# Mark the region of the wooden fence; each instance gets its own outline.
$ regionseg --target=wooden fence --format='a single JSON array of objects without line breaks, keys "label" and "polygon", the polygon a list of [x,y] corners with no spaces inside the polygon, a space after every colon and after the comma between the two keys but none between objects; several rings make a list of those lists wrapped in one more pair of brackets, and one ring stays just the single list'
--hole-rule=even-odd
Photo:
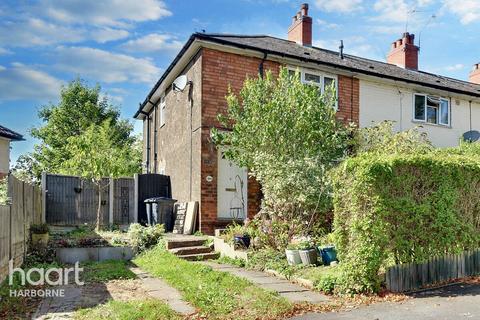
[{"label": "wooden fence", "polygon": [[42,193],[40,188],[23,182],[10,175],[8,179],[8,188],[11,205],[0,205],[0,283],[8,274],[8,261],[13,260],[15,267],[20,266],[23,262],[27,249],[27,245],[29,238],[29,231],[31,224],[38,224],[43,222],[42,209]]},{"label": "wooden fence", "polygon": [[480,249],[470,251],[466,251],[458,255],[446,255],[442,257],[434,257],[423,263],[410,263],[398,265],[389,268],[386,273],[386,281],[387,289],[393,292],[404,292],[416,290],[426,286],[436,284],[447,281],[470,276],[480,275]]},{"label": "wooden fence", "polygon": [[[102,179],[101,225],[125,225],[136,222],[146,222],[146,212],[144,200],[153,197],[171,197],[171,185],[169,176],[157,174],[139,174],[132,178]],[[52,225],[65,226],[74,226],[86,224],[95,224],[96,220],[98,201],[98,188],[91,182],[75,176],[70,176],[50,174],[43,174],[42,179],[42,188],[45,193],[45,208],[46,222]]]}]

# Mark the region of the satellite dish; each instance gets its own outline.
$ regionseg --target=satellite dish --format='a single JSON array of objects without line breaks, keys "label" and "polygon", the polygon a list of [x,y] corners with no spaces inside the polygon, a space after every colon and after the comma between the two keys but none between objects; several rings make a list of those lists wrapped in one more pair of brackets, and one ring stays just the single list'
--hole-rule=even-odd
[{"label": "satellite dish", "polygon": [[173,90],[177,92],[180,92],[184,90],[188,82],[187,77],[186,75],[182,75],[175,79],[172,85],[173,86]]},{"label": "satellite dish", "polygon": [[463,139],[468,142],[475,142],[479,140],[480,138],[480,132],[476,130],[470,130],[472,131],[465,132],[463,135]]}]

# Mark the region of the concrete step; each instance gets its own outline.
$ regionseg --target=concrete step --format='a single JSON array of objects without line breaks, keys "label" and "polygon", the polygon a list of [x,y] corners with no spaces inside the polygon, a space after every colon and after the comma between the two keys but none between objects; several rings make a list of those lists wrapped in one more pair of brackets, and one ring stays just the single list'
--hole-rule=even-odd
[{"label": "concrete step", "polygon": [[212,249],[210,247],[202,246],[193,246],[191,247],[187,247],[171,249],[169,251],[174,254],[177,255],[186,255],[197,254],[208,253],[212,252]]},{"label": "concrete step", "polygon": [[172,249],[189,247],[202,246],[206,240],[202,239],[194,239],[182,240],[178,239],[180,240],[167,240],[166,243],[166,247],[168,250]]},{"label": "concrete step", "polygon": [[180,255],[177,257],[184,259],[184,260],[193,261],[205,260],[214,259],[218,259],[220,255],[218,252],[209,252],[211,253],[193,254],[184,255]]}]

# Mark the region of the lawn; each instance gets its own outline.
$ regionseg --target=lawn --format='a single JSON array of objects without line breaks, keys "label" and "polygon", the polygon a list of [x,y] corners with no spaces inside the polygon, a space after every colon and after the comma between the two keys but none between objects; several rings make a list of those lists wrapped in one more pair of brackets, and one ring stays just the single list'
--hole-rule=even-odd
[{"label": "lawn", "polygon": [[210,267],[200,264],[188,262],[178,258],[158,246],[137,257],[134,261],[138,266],[156,276],[161,278],[182,292],[184,299],[199,309],[200,315],[209,319],[278,319],[295,307],[285,299],[273,292],[263,290],[244,279],[239,278],[224,272],[213,271]]},{"label": "lawn", "polygon": [[125,279],[135,279],[135,274],[129,270],[127,266],[128,262],[121,260],[105,260],[107,261],[95,262],[85,262],[80,266],[84,268],[83,277],[86,282],[106,282],[110,280]]},{"label": "lawn", "polygon": [[181,317],[172,310],[164,303],[158,300],[148,299],[149,300],[122,302],[123,301],[110,301],[103,305],[88,309],[83,309],[76,312],[74,318],[80,320],[158,320],[156,319],[168,320],[181,319]]}]

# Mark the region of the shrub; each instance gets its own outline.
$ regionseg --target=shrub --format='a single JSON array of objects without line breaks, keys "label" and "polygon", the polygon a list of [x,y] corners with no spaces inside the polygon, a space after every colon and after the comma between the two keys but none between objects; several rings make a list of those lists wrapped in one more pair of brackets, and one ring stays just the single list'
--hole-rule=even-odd
[{"label": "shrub", "polygon": [[30,226],[30,232],[33,234],[44,234],[49,232],[49,228],[47,224],[45,223],[41,224],[34,224]]},{"label": "shrub", "polygon": [[458,154],[442,150],[418,155],[394,153],[389,156],[367,153],[346,161],[334,172],[334,198],[335,216],[334,225],[337,248],[342,270],[342,287],[344,291],[365,292],[373,292],[379,289],[379,272],[391,264],[426,261],[430,256],[459,253],[464,250],[480,247],[480,159],[456,149]]},{"label": "shrub", "polygon": [[305,85],[300,81],[298,72],[294,77],[290,75],[287,69],[283,68],[276,80],[269,71],[264,78],[247,79],[238,97],[232,91],[227,97],[228,108],[227,113],[219,117],[220,123],[232,130],[221,132],[213,130],[212,134],[215,142],[224,148],[226,156],[241,166],[247,167],[250,173],[262,186],[263,197],[261,217],[264,223],[262,232],[271,239],[266,240],[272,246],[283,248],[294,235],[304,235],[320,230],[319,226],[325,225],[326,215],[331,209],[331,189],[325,173],[340,160],[346,153],[349,141],[350,130],[335,118],[334,100],[332,92],[322,95],[316,86]]},{"label": "shrub", "polygon": [[137,223],[135,223],[130,225],[128,232],[128,235],[130,239],[130,242],[135,251],[140,252],[146,249],[155,245],[159,242],[165,231],[163,224],[159,224],[145,227]]}]

